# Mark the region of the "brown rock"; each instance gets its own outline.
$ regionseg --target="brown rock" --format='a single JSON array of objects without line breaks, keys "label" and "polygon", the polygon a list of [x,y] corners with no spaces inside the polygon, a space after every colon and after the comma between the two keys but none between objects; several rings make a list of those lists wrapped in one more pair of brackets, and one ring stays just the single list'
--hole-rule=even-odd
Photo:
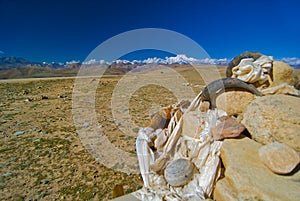
[{"label": "brown rock", "polygon": [[247,91],[229,91],[219,95],[216,100],[216,104],[218,109],[221,109],[225,111],[228,115],[229,116],[238,115],[244,112],[244,111],[249,104],[255,99],[255,95]]},{"label": "brown rock", "polygon": [[267,144],[275,141],[284,143],[291,147],[297,151],[300,151],[300,115],[299,98],[287,95],[268,95],[270,96],[257,97],[247,108],[244,114],[243,118],[242,123],[247,129],[251,135],[254,140],[263,144]]},{"label": "brown rock", "polygon": [[167,127],[170,121],[171,117],[171,113],[172,107],[166,107],[161,109],[157,112],[152,115],[151,116],[151,122],[149,126],[155,130],[160,128],[162,129]]},{"label": "brown rock", "polygon": [[225,167],[225,177],[217,182],[214,192],[214,199],[218,201],[223,201],[231,200],[229,201],[254,200],[275,201],[298,200],[300,196],[299,185],[300,175],[299,171],[290,176],[285,175],[285,176],[272,173],[259,159],[259,150],[262,145],[246,137],[241,139],[228,139],[224,140],[221,150],[221,155],[222,161]]},{"label": "brown rock", "polygon": [[275,142],[267,145],[263,146],[259,149],[259,155],[262,162],[271,170],[275,173],[282,174],[287,174],[291,173],[300,162],[300,160],[299,156],[296,151],[291,148],[283,143]]},{"label": "brown rock", "polygon": [[231,138],[239,136],[244,130],[245,128],[242,124],[235,120],[235,119],[229,117],[220,123],[215,127],[211,129],[211,133],[215,141],[216,140],[221,140],[227,138]]},{"label": "brown rock", "polygon": [[286,63],[278,61],[273,61],[273,84],[272,82],[271,86],[276,86],[282,83],[287,83],[293,86],[295,86],[297,81],[297,79],[294,73],[294,71],[293,67],[292,67]]}]

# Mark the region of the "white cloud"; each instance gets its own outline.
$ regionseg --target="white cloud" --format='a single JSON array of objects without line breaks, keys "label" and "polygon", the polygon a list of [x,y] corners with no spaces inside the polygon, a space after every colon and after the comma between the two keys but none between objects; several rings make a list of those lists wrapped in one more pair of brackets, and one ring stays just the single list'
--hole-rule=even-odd
[{"label": "white cloud", "polygon": [[0,50],[0,54],[4,54],[4,52]]}]

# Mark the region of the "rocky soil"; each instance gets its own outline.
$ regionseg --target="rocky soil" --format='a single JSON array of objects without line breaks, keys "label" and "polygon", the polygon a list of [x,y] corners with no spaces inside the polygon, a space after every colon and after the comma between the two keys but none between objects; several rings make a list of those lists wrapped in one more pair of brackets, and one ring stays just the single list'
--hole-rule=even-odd
[{"label": "rocky soil", "polygon": [[[141,179],[139,175],[128,175],[124,173],[117,172],[104,166],[91,155],[86,150],[81,143],[73,124],[72,113],[72,91],[74,79],[48,79],[46,80],[24,81],[20,82],[0,83],[0,89],[1,93],[0,102],[0,196],[0,200],[106,200],[110,198],[112,189],[118,184],[122,183],[125,193],[134,191],[140,188],[142,184]],[[109,94],[117,80],[108,78],[98,84],[100,88],[106,86],[101,95],[98,96],[99,104],[98,112],[102,112],[102,117],[98,120],[104,127],[106,133],[110,136],[114,136],[114,144],[122,146],[129,146],[134,153],[134,139],[128,139],[117,130],[115,125],[111,124],[111,115],[107,109],[110,103]]]},{"label": "rocky soil", "polygon": [[[74,79],[50,79],[26,80],[10,82],[0,82],[0,200],[107,200],[111,198],[112,189],[117,185],[122,184],[125,194],[135,191],[141,188],[143,184],[140,175],[130,175],[113,170],[104,166],[91,155],[81,143],[72,119],[72,94]],[[240,189],[240,184],[248,186],[243,182],[248,181],[250,173],[256,175],[256,167],[261,167],[261,175],[272,174],[259,159],[258,150],[263,145],[244,139],[239,140],[233,139],[226,142],[221,154],[226,170],[225,174],[228,178],[237,171],[241,174],[234,182],[225,178],[219,185],[215,193],[220,198],[237,196],[235,189]],[[99,82],[96,95],[96,106],[97,120],[110,142],[128,152],[135,154],[135,138],[122,133],[115,124],[111,111],[111,97],[114,89],[120,78],[107,76]],[[137,125],[145,127],[149,123],[150,115],[154,110],[153,105],[166,106],[177,102],[176,98],[165,88],[152,85],[137,90],[132,96],[129,109],[131,117]],[[199,77],[195,77],[193,72],[185,72],[191,87],[197,93],[202,89],[204,83],[200,81]],[[287,177],[275,175],[276,180],[284,183],[293,182],[291,189],[299,187],[299,174],[294,174],[289,180]],[[245,199],[263,200],[263,196],[251,197],[252,190],[247,193]],[[241,169],[240,165],[249,161],[255,166],[248,166],[249,169]],[[229,188],[233,191],[226,195],[220,193]],[[256,185],[263,182],[259,179],[252,184]],[[268,189],[272,195],[274,189]],[[226,164],[237,164],[231,167]],[[244,158],[244,162],[237,159]],[[272,178],[268,182],[273,183]],[[226,163],[225,159],[231,161]],[[254,161],[250,161],[252,156]],[[244,180],[239,183],[239,179]],[[137,132],[138,128],[133,131]]]},{"label": "rocky soil", "polygon": [[[49,78],[42,79],[2,80],[0,84],[0,176],[0,200],[107,200],[111,198],[112,191],[115,186],[121,184],[125,194],[135,191],[143,186],[140,175],[130,175],[105,167],[91,155],[81,143],[72,119],[72,93],[75,78]],[[113,91],[121,77],[115,76],[107,76],[100,80],[96,93],[96,106],[97,120],[104,133],[113,145],[135,155],[135,137],[128,136],[120,131],[114,121],[111,111],[111,98]],[[157,106],[166,106],[177,102],[176,98],[165,88],[152,85],[138,89],[131,97],[129,110],[131,117],[137,126],[146,126],[150,121],[150,114],[154,112]],[[196,93],[200,92],[199,77],[192,76],[190,80],[188,76],[195,74],[189,70],[178,68],[186,73],[187,80],[192,82]],[[134,132],[138,132],[138,128],[134,128]]]}]

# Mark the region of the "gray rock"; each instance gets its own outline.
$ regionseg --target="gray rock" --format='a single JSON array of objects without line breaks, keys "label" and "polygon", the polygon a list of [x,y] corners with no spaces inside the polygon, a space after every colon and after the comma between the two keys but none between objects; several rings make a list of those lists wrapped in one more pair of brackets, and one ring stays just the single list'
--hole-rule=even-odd
[{"label": "gray rock", "polygon": [[5,177],[9,177],[13,175],[13,173],[9,172],[5,173],[2,175]]},{"label": "gray rock", "polygon": [[261,160],[269,169],[275,173],[282,174],[288,174],[292,172],[300,162],[300,158],[296,151],[291,148],[288,146],[282,143],[276,142],[266,145],[262,146],[259,150],[259,155]]},{"label": "gray rock", "polygon": [[25,131],[18,131],[13,134],[15,136],[19,136],[25,134]]},{"label": "gray rock", "polygon": [[257,97],[247,108],[244,114],[243,118],[242,123],[247,129],[251,135],[254,140],[263,144],[266,144],[277,141],[288,145],[297,151],[300,151],[300,109],[299,104],[300,98],[292,96],[286,95],[268,95],[270,96]]},{"label": "gray rock", "polygon": [[259,150],[262,145],[246,137],[242,139],[226,139],[223,144],[221,150],[221,157],[225,167],[225,177],[217,182],[214,192],[214,200],[222,200],[238,201],[253,200],[278,201],[295,200],[299,200],[300,194],[299,187],[300,173],[299,171],[294,174],[289,176],[277,175],[270,171],[259,159]]}]

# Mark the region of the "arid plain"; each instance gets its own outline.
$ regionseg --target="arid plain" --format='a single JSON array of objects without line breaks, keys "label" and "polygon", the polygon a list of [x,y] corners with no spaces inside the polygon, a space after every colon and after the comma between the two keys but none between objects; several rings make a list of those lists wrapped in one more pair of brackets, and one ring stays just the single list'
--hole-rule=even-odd
[{"label": "arid plain", "polygon": [[[82,144],[77,133],[73,120],[72,111],[72,96],[75,78],[72,78],[56,78],[5,80],[0,81],[0,112],[1,116],[0,133],[0,200],[106,200],[111,198],[112,189],[118,184],[123,185],[125,194],[136,190],[142,187],[141,175],[118,172],[104,166],[91,155]],[[128,136],[120,130],[114,121],[111,110],[111,99],[113,91],[122,76],[103,76],[98,84],[96,95],[96,105],[97,121],[101,126],[104,133],[113,145],[135,155],[135,137]],[[132,119],[138,126],[144,127],[149,123],[152,105],[166,106],[177,102],[176,97],[164,87],[153,85],[148,85],[137,90],[130,99],[129,111]],[[177,66],[173,68],[188,81],[190,87],[197,93],[203,89],[204,84],[198,73],[188,66]],[[224,67],[218,67],[224,77]],[[138,128],[133,131],[137,132]]]},{"label": "arid plain", "polygon": [[[38,79],[4,80],[0,81],[0,113],[1,117],[0,136],[0,200],[107,200],[111,198],[112,189],[120,183],[124,188],[125,194],[139,189],[143,185],[140,175],[122,173],[106,167],[101,162],[96,160],[86,149],[81,142],[73,122],[72,107],[72,94],[76,78],[50,78]],[[96,93],[96,108],[97,120],[105,135],[113,145],[135,155],[135,137],[129,136],[122,132],[115,123],[111,110],[111,98],[115,87],[123,76],[103,76],[99,81]],[[166,106],[177,102],[176,97],[166,88],[155,85],[147,85],[134,92],[130,99],[129,112],[132,119],[139,127],[144,127],[149,124],[150,116],[154,105]],[[174,66],[172,67],[190,83],[181,83],[193,89],[195,94],[199,93],[203,88],[205,84],[200,75],[191,66]],[[225,67],[216,67],[223,78],[225,74]],[[138,126],[133,131],[137,132]],[[297,74],[300,74],[298,69]]]}]

